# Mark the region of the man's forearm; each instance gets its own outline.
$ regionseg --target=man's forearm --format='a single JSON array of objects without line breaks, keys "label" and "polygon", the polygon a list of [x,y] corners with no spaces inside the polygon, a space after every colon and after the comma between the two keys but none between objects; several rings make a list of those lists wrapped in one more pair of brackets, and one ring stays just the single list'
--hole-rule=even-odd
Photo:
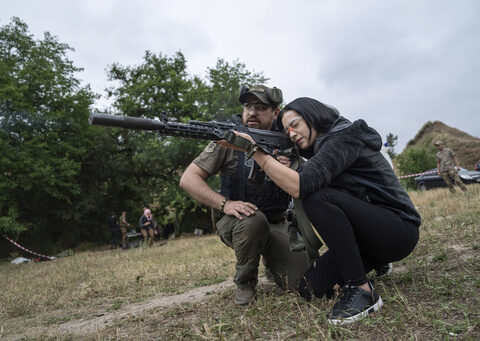
[{"label": "man's forearm", "polygon": [[198,181],[195,185],[189,186],[184,188],[190,195],[193,199],[205,205],[216,209],[221,210],[221,202],[225,199],[222,195],[212,190],[204,181]]},{"label": "man's forearm", "polygon": [[209,186],[203,178],[197,174],[189,167],[185,172],[181,179],[180,185],[183,189],[188,192],[191,197],[195,200],[207,206],[220,210],[222,202],[225,198],[221,195],[210,188]]},{"label": "man's forearm", "polygon": [[227,215],[235,216],[235,217],[240,220],[244,219],[242,215],[249,216],[256,213],[255,212],[259,208],[252,203],[239,200],[235,201],[226,201],[224,197],[210,188],[206,182],[210,174],[192,162],[185,171],[180,180],[180,186],[189,193],[192,198],[201,203],[215,209],[222,210]]}]

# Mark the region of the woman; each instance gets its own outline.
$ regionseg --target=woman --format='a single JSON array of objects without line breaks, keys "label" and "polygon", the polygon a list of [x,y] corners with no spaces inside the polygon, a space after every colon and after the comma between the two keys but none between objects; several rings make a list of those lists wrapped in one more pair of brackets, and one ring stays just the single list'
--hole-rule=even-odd
[{"label": "woman", "polygon": [[144,212],[139,221],[139,225],[142,235],[143,235],[145,244],[147,244],[148,238],[149,237],[150,237],[149,246],[153,245],[154,234],[153,217],[150,210],[145,208]]},{"label": "woman", "polygon": [[[258,148],[253,157],[270,179],[294,198],[301,198],[306,214],[325,243],[328,249],[305,274],[299,286],[300,295],[309,300],[313,294],[318,297],[333,297],[335,286],[343,287],[339,300],[335,303],[329,321],[334,324],[350,323],[379,309],[383,303],[380,297],[366,277],[367,273],[378,266],[403,259],[413,250],[418,241],[418,229],[421,219],[410,199],[400,184],[392,169],[380,152],[382,144],[380,135],[362,120],[351,122],[338,114],[337,110],[311,98],[302,97],[292,101],[280,112],[277,123],[298,147],[300,154],[309,160],[296,172]],[[250,135],[235,133],[253,142]]]}]

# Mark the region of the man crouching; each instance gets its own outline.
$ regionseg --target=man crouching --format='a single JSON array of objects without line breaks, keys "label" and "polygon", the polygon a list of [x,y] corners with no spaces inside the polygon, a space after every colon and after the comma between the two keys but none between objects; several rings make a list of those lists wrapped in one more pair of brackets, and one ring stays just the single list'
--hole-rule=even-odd
[{"label": "man crouching", "polygon": [[[263,256],[266,265],[271,271],[278,286],[285,289],[296,289],[303,274],[309,266],[307,252],[291,252],[289,248],[288,225],[284,220],[290,197],[265,176],[262,187],[258,188],[247,180],[253,161],[243,152],[225,148],[212,141],[204,150],[186,169],[180,181],[180,186],[184,189],[197,201],[221,212],[223,216],[217,223],[217,232],[223,242],[234,250],[237,262],[234,280],[237,287],[234,303],[238,305],[248,304],[255,299],[260,256]],[[243,114],[233,116],[236,122],[245,124],[250,128],[271,130],[279,111],[279,106],[283,100],[281,89],[269,88],[263,85],[257,85],[250,88],[243,86],[238,99],[243,105]],[[221,177],[221,190],[219,194],[208,186],[206,180],[219,172]],[[284,156],[277,156],[280,162],[289,165],[290,159]]]}]

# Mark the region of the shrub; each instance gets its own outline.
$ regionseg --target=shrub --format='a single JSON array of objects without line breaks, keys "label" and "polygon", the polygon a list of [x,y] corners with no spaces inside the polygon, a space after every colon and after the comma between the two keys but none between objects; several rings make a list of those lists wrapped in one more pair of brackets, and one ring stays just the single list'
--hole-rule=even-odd
[{"label": "shrub", "polygon": [[[425,171],[436,167],[435,149],[432,147],[419,147],[415,148],[410,148],[404,151],[404,152],[397,156],[396,161],[397,168],[401,175],[405,175],[424,172]],[[401,181],[402,185],[406,188],[414,188],[414,177],[403,179]]]}]

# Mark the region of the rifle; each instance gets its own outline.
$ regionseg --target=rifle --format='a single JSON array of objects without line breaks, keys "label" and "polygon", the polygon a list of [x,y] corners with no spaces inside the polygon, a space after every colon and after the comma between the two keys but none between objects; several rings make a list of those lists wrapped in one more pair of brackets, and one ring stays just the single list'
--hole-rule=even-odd
[{"label": "rifle", "polygon": [[[273,155],[273,150],[279,150],[279,154],[296,157],[296,150],[292,142],[288,136],[280,132],[260,129],[250,128],[242,124],[212,121],[202,121],[190,120],[188,124],[175,122],[177,121],[170,118],[163,112],[158,120],[125,116],[91,113],[89,119],[90,124],[138,130],[158,131],[161,136],[168,136],[216,141],[223,140],[232,143],[236,136],[233,132],[233,130],[250,135],[257,145],[261,147],[264,151]],[[257,185],[263,184],[264,173],[257,164],[253,161],[249,177],[250,181]]]}]

